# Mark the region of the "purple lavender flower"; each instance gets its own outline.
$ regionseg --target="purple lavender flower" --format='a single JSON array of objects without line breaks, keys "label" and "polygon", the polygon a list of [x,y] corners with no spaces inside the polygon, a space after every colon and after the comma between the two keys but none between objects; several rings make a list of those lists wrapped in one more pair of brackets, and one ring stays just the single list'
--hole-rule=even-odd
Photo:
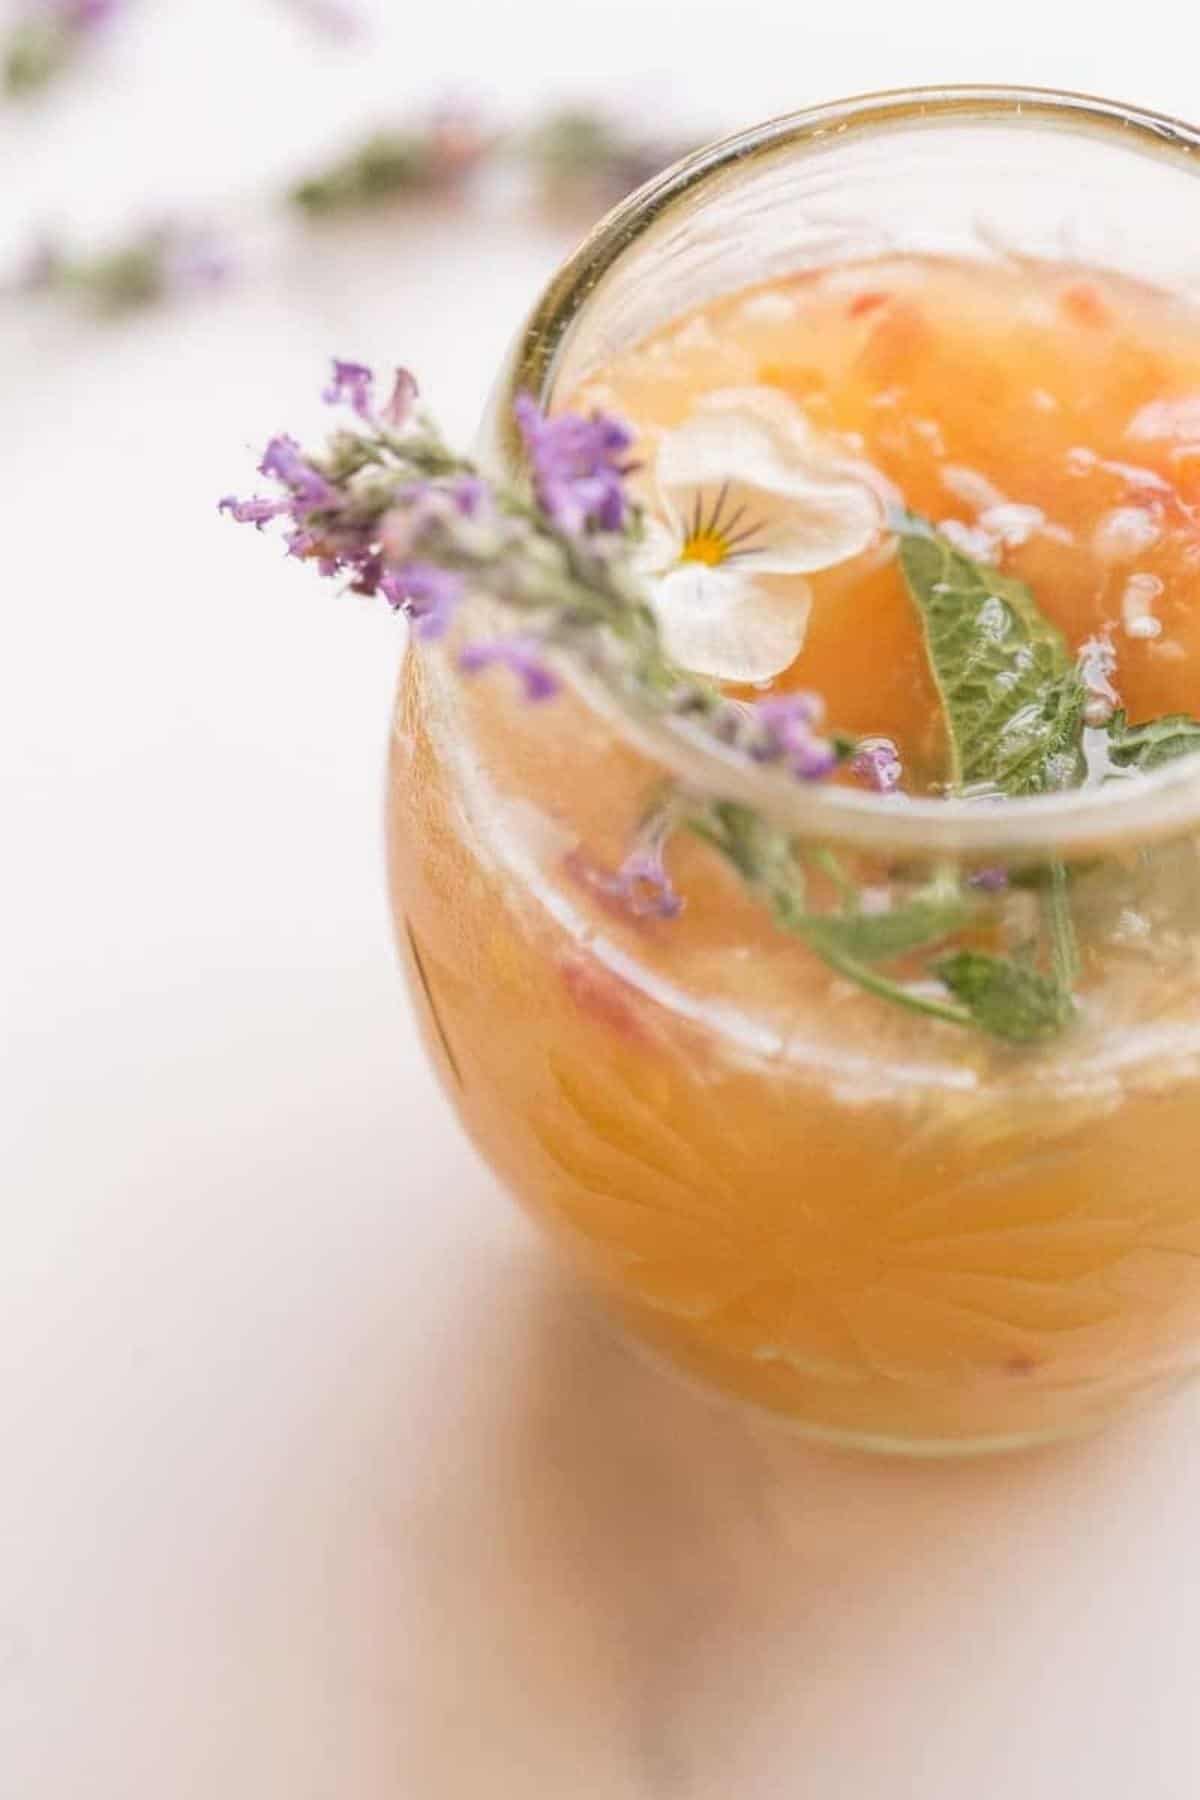
[{"label": "purple lavender flower", "polygon": [[550,699],[560,691],[560,681],[546,663],[538,640],[527,636],[478,641],[468,646],[460,653],[458,666],[464,673],[473,674],[498,666],[507,668],[520,681],[526,699],[535,703]]},{"label": "purple lavender flower", "polygon": [[982,867],[968,875],[968,885],[980,891],[988,893],[997,893],[1006,890],[1009,884],[1009,877],[1006,869],[1000,866]]},{"label": "purple lavender flower", "polygon": [[410,560],[429,531],[439,523],[452,525],[455,520],[477,518],[482,511],[488,496],[487,484],[478,477],[462,475],[408,484],[394,495],[392,504],[380,524],[379,539],[384,558],[392,564],[402,564]]},{"label": "purple lavender flower", "polygon": [[226,496],[219,502],[218,509],[219,513],[228,513],[237,523],[250,523],[261,529],[264,525],[291,510],[291,500],[254,497],[239,501],[235,496]]},{"label": "purple lavender flower", "polygon": [[[383,591],[384,579],[388,572],[384,558],[368,543],[352,540],[328,548],[337,571],[352,573],[351,591],[370,598]],[[405,606],[406,615],[411,616],[412,608]],[[318,545],[318,555],[325,545]]]},{"label": "purple lavender flower", "polygon": [[904,771],[896,744],[887,737],[875,737],[861,740],[850,765],[853,773],[880,793],[892,793],[899,785]]},{"label": "purple lavender flower", "polygon": [[[321,578],[331,578],[341,573],[347,565],[343,557],[332,554],[326,539],[306,527],[298,527],[285,535],[286,555],[303,560],[314,560]],[[291,503],[283,503],[290,509]]]},{"label": "purple lavender flower", "polygon": [[[374,397],[375,376],[371,368],[355,361],[333,359],[331,379],[320,397],[327,405],[347,404],[365,423],[372,424],[376,421]],[[413,415],[418,394],[417,382],[406,368],[397,368],[392,391],[378,415],[379,421],[395,430],[401,430],[409,423]]]},{"label": "purple lavender flower", "polygon": [[630,506],[623,482],[632,467],[624,457],[634,441],[630,430],[618,419],[598,412],[589,419],[572,412],[549,418],[529,395],[520,395],[515,408],[517,421],[533,470],[536,496],[542,509],[559,529],[571,536],[593,530],[617,533],[625,527]]},{"label": "purple lavender flower", "polygon": [[685,903],[672,884],[663,860],[664,847],[661,841],[634,852],[625,860],[618,872],[618,879],[635,916],[644,917],[673,918],[679,916]]},{"label": "purple lavender flower", "polygon": [[613,902],[635,919],[670,919],[679,916],[685,903],[672,884],[664,864],[665,832],[657,828],[653,834],[640,842],[615,871],[599,866],[580,850],[567,857],[567,867],[576,878],[605,899]]},{"label": "purple lavender flower", "polygon": [[395,610],[403,611],[413,622],[418,635],[428,640],[443,636],[449,628],[463,595],[465,584],[461,574],[428,562],[414,561],[395,569],[384,569],[378,576],[377,587]]},{"label": "purple lavender flower", "polygon": [[329,405],[348,404],[363,421],[370,422],[373,415],[373,396],[374,378],[371,369],[357,362],[334,359],[332,379],[322,393],[322,400]]},{"label": "purple lavender flower", "polygon": [[752,710],[760,732],[758,742],[750,744],[750,753],[757,762],[783,762],[800,780],[811,781],[825,779],[838,764],[836,747],[817,730],[824,720],[824,706],[819,697],[808,692],[774,697],[756,703]]},{"label": "purple lavender flower", "polygon": [[[305,527],[298,527],[285,534],[286,555],[303,560],[312,558],[318,552],[319,542],[317,534]],[[232,514],[237,522],[254,522],[253,519],[242,519],[235,510]],[[222,502],[220,510],[230,510],[226,502]],[[251,500],[242,505],[249,506],[254,504]],[[290,502],[283,502],[284,506],[290,509]]]},{"label": "purple lavender flower", "polygon": [[452,478],[444,484],[444,491],[449,495],[456,509],[463,518],[473,519],[480,515],[488,498],[489,490],[486,482],[481,477],[464,475]]},{"label": "purple lavender flower", "polygon": [[419,390],[416,380],[406,368],[401,367],[396,370],[392,393],[381,412],[382,422],[398,431],[408,424],[413,414]]},{"label": "purple lavender flower", "polygon": [[338,496],[329,482],[305,459],[297,442],[287,434],[281,434],[271,439],[258,467],[261,474],[277,479],[290,490],[297,509],[301,511],[314,511],[334,504]]}]

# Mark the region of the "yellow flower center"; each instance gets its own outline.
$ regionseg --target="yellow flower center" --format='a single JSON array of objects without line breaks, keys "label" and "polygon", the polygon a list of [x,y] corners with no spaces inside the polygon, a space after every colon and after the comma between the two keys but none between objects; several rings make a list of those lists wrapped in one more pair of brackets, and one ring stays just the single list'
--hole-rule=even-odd
[{"label": "yellow flower center", "polygon": [[681,549],[679,560],[683,563],[696,563],[715,568],[725,561],[730,553],[729,543],[720,533],[708,528],[702,528],[688,536]]}]

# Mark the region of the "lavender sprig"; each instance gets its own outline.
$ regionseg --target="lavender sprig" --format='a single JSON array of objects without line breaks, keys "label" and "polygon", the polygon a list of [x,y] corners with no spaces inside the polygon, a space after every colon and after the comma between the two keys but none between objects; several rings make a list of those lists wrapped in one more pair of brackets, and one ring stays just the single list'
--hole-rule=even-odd
[{"label": "lavender sprig", "polygon": [[882,736],[861,739],[851,763],[852,772],[878,793],[893,793],[899,788],[903,774],[902,762],[896,745],[892,739]]},{"label": "lavender sprig", "polygon": [[536,702],[552,698],[560,691],[560,683],[556,675],[547,665],[537,638],[508,637],[488,640],[478,640],[467,645],[459,655],[459,668],[465,674],[475,674],[494,667],[507,668],[520,684],[527,701]]},{"label": "lavender sprig", "polygon": [[606,414],[545,416],[528,398],[518,403],[518,419],[532,467],[533,494],[487,482],[472,463],[452,453],[418,403],[416,382],[400,369],[386,399],[379,400],[373,373],[362,364],[338,360],[322,396],[328,404],[347,407],[355,423],[334,433],[323,450],[309,453],[283,433],[269,441],[258,467],[275,486],[273,494],[223,498],[219,507],[237,521],[257,527],[284,520],[288,552],[362,595],[380,595],[425,638],[444,637],[469,590],[494,595],[520,622],[513,635],[470,642],[459,650],[459,667],[470,674],[501,666],[515,674],[530,699],[546,698],[559,687],[553,660],[571,655],[615,690],[634,694],[650,709],[687,720],[752,763],[780,765],[802,781],[822,780],[858,751],[855,741],[823,733],[823,704],[812,694],[740,702],[680,670],[664,654],[654,612],[633,567],[631,549],[641,521],[629,493],[631,433],[622,422]]},{"label": "lavender sprig", "polygon": [[[446,102],[413,123],[377,131],[334,162],[294,183],[281,199],[313,221],[402,200],[452,200],[464,195],[479,172],[502,164],[524,170],[542,199],[557,206],[566,201],[600,207],[611,204],[692,147],[678,142],[642,138],[603,113],[576,109],[556,114],[530,131],[495,129],[471,104]],[[79,255],[58,242],[40,246],[16,285],[28,293],[72,289],[103,314],[147,307],[216,281],[228,272],[231,261],[208,228],[179,218],[167,226],[136,232],[96,256]],[[45,0],[10,32],[2,76],[10,92],[27,91],[49,79],[95,30],[121,9],[126,0]],[[350,25],[341,0],[288,0],[344,36]]]},{"label": "lavender sprig", "polygon": [[695,148],[695,142],[653,135],[630,127],[613,113],[574,105],[557,110],[519,141],[519,151],[532,171],[544,198],[552,204],[613,204]]},{"label": "lavender sprig", "polygon": [[400,198],[444,197],[458,193],[490,154],[497,139],[474,110],[462,104],[447,104],[436,108],[428,118],[402,127],[380,129],[326,167],[301,178],[287,193],[289,203],[314,219],[375,207]]},{"label": "lavender sprig", "polygon": [[313,217],[373,208],[399,199],[458,194],[481,169],[500,164],[525,172],[544,204],[607,208],[695,147],[694,141],[653,137],[633,130],[605,111],[577,107],[561,109],[528,130],[500,130],[488,125],[482,115],[468,104],[441,105],[425,120],[378,130],[323,168],[301,179],[289,192],[291,203]]},{"label": "lavender sprig", "polygon": [[[677,668],[663,652],[656,617],[632,562],[641,520],[629,493],[631,433],[620,421],[603,414],[547,416],[526,398],[517,413],[532,472],[532,493],[486,481],[472,463],[452,453],[417,402],[416,382],[403,369],[382,401],[369,368],[338,360],[323,398],[348,410],[351,422],[314,453],[284,434],[270,440],[258,465],[274,492],[220,501],[220,511],[260,530],[277,520],[285,524],[287,551],[360,595],[379,595],[410,620],[419,640],[446,639],[469,593],[491,594],[517,621],[512,633],[453,639],[457,668],[468,677],[502,668],[530,703],[549,701],[560,689],[559,662],[571,662],[640,709],[678,719],[754,766],[778,766],[803,783],[821,782],[850,762],[882,789],[899,779],[894,745],[826,732],[823,702],[809,693],[740,702]],[[800,931],[819,955],[878,995],[958,1023],[966,1016],[949,1003],[930,1003],[867,966],[872,956],[903,954],[959,918],[957,897],[918,895],[903,914],[882,919],[856,911],[830,922],[807,910],[802,862],[787,835],[745,806],[714,802],[676,787],[654,808],[624,863],[612,872],[581,861],[576,872],[589,886],[637,918],[672,918],[683,904],[666,871],[663,853],[673,832],[686,828],[716,847],[788,929]]]},{"label": "lavender sprig", "polygon": [[[323,397],[347,409],[352,422],[315,453],[284,434],[270,440],[258,466],[274,492],[220,501],[221,510],[258,529],[283,521],[288,551],[363,595],[382,595],[425,640],[448,639],[459,670],[467,677],[502,668],[531,704],[552,700],[570,664],[641,714],[667,718],[751,766],[775,766],[803,783],[821,782],[843,767],[882,794],[895,795],[902,775],[896,746],[886,737],[852,738],[828,731],[820,698],[796,693],[743,702],[677,668],[664,653],[652,599],[635,572],[640,518],[629,492],[631,433],[606,414],[547,416],[528,398],[516,407],[533,491],[492,483],[449,449],[417,402],[416,383],[402,370],[384,399],[365,365],[339,360]],[[1000,867],[964,872],[950,859],[922,879],[919,870],[890,869],[885,884],[866,883],[829,848],[807,842],[750,805],[676,783],[656,806],[620,867],[605,870],[577,850],[569,861],[577,879],[637,921],[673,919],[684,903],[668,875],[664,854],[674,833],[684,829],[715,850],[782,927],[857,987],[899,1008],[1014,1045],[1039,1045],[1067,1029],[1076,1017],[1080,961],[1069,902],[1069,870],[1057,860],[1039,871],[1048,949],[1041,968],[1022,942],[1011,956],[995,950],[991,937],[1011,874]],[[978,754],[982,728],[993,738],[977,780],[1014,793],[1043,790],[1042,764],[1069,762],[1073,738],[1088,725],[1084,678],[1022,584],[964,556],[922,522],[907,515],[898,527],[903,575],[924,618],[958,763]],[[1040,654],[1019,657],[1021,723],[1033,749],[991,716],[998,704],[990,688],[978,722],[979,687],[961,674],[986,650],[993,660],[1016,655],[1022,630]],[[1200,722],[1175,717],[1130,731],[1122,713],[1104,715],[1115,741],[1147,759],[1191,753]],[[476,638],[455,629],[461,605],[472,592],[491,596],[514,620],[513,631]],[[996,638],[983,602],[1008,608],[1013,628]],[[963,616],[972,606],[984,620],[963,650]],[[1005,784],[993,764],[1022,752]]]},{"label": "lavender sprig", "polygon": [[35,247],[18,282],[26,292],[57,293],[76,297],[96,313],[109,316],[153,306],[163,300],[219,285],[230,275],[232,259],[216,236],[209,229],[179,221],[165,221],[146,227],[129,238],[92,254],[76,254],[54,239],[45,239]]},{"label": "lavender sprig", "polygon": [[603,867],[578,850],[567,859],[568,869],[576,879],[636,921],[675,919],[682,911],[685,905],[666,868],[665,857],[668,842],[679,828],[687,824],[688,807],[677,792],[669,788],[664,796],[648,813],[629,852],[616,870]]},{"label": "lavender sprig", "polygon": [[73,62],[85,45],[120,12],[124,0],[33,0],[26,10],[8,29],[2,48],[2,82],[5,92],[14,97],[32,93],[48,85]]}]

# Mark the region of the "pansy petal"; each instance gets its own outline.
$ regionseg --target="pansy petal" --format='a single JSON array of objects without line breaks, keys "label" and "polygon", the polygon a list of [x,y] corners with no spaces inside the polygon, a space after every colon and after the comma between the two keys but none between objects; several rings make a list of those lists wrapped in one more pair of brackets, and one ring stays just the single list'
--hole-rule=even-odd
[{"label": "pansy petal", "polygon": [[774,590],[727,568],[711,568],[698,564],[681,564],[653,587],[652,598],[667,656],[688,672],[737,683],[760,683],[774,678],[790,666],[802,648],[812,599],[804,582],[787,582],[786,591]]},{"label": "pansy petal", "polygon": [[703,395],[682,425],[663,435],[656,466],[660,484],[668,488],[713,485],[729,479],[754,485],[785,490],[792,484],[798,463],[812,474],[829,473],[840,461],[840,446],[817,430],[801,408],[777,389],[765,386],[722,389]]},{"label": "pansy petal", "polygon": [[652,513],[647,512],[643,519],[642,535],[634,551],[635,565],[642,574],[657,576],[677,562],[681,545],[681,532],[665,523]]},{"label": "pansy petal", "polygon": [[878,540],[883,524],[882,509],[873,491],[854,480],[825,480],[797,477],[788,494],[730,487],[726,504],[745,501],[747,523],[756,526],[754,535],[743,540],[746,559],[760,572],[805,574],[828,568],[863,553]]},{"label": "pansy petal", "polygon": [[727,521],[735,550],[765,571],[806,573],[827,567],[861,553],[880,537],[884,510],[878,495],[853,468],[837,443],[817,432],[800,408],[775,389],[763,388],[721,390],[705,397],[681,427],[663,437],[656,465],[661,510],[684,535],[694,519]]}]

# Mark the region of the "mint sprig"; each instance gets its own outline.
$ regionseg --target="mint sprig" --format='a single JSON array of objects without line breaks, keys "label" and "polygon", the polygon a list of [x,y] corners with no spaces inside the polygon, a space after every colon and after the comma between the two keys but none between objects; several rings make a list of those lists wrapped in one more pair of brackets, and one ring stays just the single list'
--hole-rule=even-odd
[{"label": "mint sprig", "polygon": [[[875,966],[877,962],[942,943],[968,919],[972,904],[953,878],[932,882],[884,912],[864,911],[859,893],[826,851],[803,852],[788,834],[774,827],[750,808],[731,802],[696,803],[681,815],[681,823],[716,850],[733,866],[749,888],[769,907],[780,927],[802,939],[830,966],[871,993],[905,1009],[962,1025],[971,1024],[970,1007],[928,992],[919,984],[885,975]],[[843,909],[833,912],[818,911],[809,905],[808,864],[822,870],[842,889]]]},{"label": "mint sprig", "polygon": [[[943,704],[949,751],[951,790],[982,796],[1017,797],[1080,784],[1086,771],[1082,741],[1086,687],[1062,633],[1041,613],[1028,586],[964,554],[919,518],[907,514],[901,523],[900,564],[911,597],[920,614],[929,661]],[[939,979],[961,1000],[975,1023],[993,1035],[1019,1042],[1035,1042],[1058,1034],[1074,1017],[1073,989],[1080,959],[1068,902],[1066,867],[1056,861],[1049,868],[1043,903],[1049,972],[1040,973],[1034,964],[979,951],[962,952],[934,967]]]},{"label": "mint sprig", "polygon": [[1043,975],[1035,967],[1011,960],[964,949],[935,963],[933,971],[966,1010],[972,1022],[994,1036],[1018,1043],[1034,1043],[1056,1036],[1070,1023],[1076,1010],[1070,992],[1055,975]]},{"label": "mint sprig", "polygon": [[1162,766],[1185,755],[1200,751],[1200,722],[1184,714],[1167,715],[1136,726],[1129,726],[1124,711],[1119,711],[1113,716],[1108,735],[1108,754],[1110,763],[1121,770],[1146,771]]},{"label": "mint sprig", "polygon": [[[1077,1017],[1076,987],[1081,965],[1066,864],[1056,858],[1025,877],[1039,894],[1040,932],[1014,956],[970,946],[932,957],[914,980],[911,961],[982,921],[980,902],[952,868],[883,911],[865,908],[862,894],[830,851],[805,853],[746,808],[717,806],[686,822],[729,860],[768,904],[781,926],[801,937],[832,967],[882,999],[1014,1044],[1033,1045],[1059,1036]],[[963,553],[922,519],[905,513],[899,521],[899,563],[922,630],[946,725],[949,791],[971,798],[1016,798],[1083,785],[1087,767],[1083,747],[1087,686],[1064,636],[1041,612],[1029,586]],[[1200,749],[1200,722],[1178,714],[1133,727],[1119,711],[1107,728],[1108,762],[1116,772],[1148,770]],[[810,903],[807,865],[819,866],[834,885],[839,901],[835,911],[815,910]],[[907,979],[880,966],[908,959]],[[945,993],[930,992],[930,976]]]},{"label": "mint sprig", "polygon": [[899,557],[906,585],[920,615],[929,662],[942,701],[948,738],[950,788],[956,792],[1013,797],[1079,784],[1084,777],[1081,736],[1086,690],[1063,634],[1041,614],[1028,586],[964,554],[914,514],[901,519]]}]

